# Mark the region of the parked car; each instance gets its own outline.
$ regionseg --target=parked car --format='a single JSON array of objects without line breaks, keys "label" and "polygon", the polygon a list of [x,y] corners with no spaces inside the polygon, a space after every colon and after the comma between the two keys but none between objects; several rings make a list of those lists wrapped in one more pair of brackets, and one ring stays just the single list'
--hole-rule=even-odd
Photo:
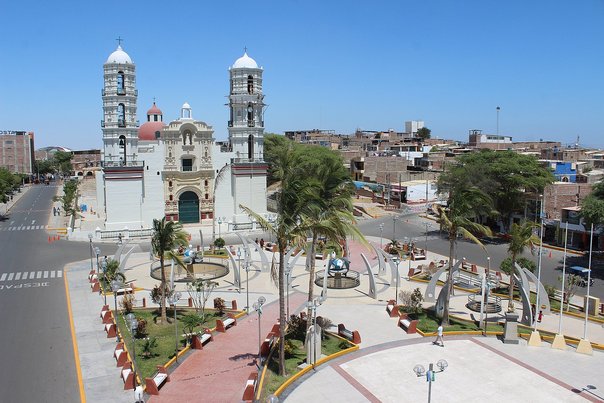
[{"label": "parked car", "polygon": [[584,267],[578,266],[572,266],[568,268],[568,273],[571,274],[581,277],[581,280],[579,284],[582,288],[587,286],[588,277],[590,281],[590,283],[589,281],[590,286],[594,284],[594,279],[588,276],[590,270]]}]

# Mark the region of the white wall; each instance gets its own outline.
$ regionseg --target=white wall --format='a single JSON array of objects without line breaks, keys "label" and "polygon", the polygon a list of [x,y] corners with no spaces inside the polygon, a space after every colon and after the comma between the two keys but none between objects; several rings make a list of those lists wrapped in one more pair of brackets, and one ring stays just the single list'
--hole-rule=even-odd
[{"label": "white wall", "polygon": [[[418,203],[425,202],[426,196],[426,183],[411,185],[407,185],[407,192],[406,197],[408,203]],[[437,199],[437,188],[434,182],[430,181],[428,183],[428,201],[432,201]]]},{"label": "white wall", "polygon": [[153,219],[161,219],[164,215],[164,190],[162,174],[164,158],[164,145],[158,141],[140,142],[138,150],[139,159],[145,161],[144,182],[144,192],[142,198],[142,219],[144,228],[152,228]]}]

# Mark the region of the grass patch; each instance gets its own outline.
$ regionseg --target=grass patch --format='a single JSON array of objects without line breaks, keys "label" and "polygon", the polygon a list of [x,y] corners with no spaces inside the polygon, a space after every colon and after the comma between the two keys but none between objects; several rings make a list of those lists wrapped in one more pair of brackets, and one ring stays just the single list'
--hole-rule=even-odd
[{"label": "grass patch", "polygon": [[[418,319],[418,329],[425,333],[429,333],[436,332],[441,321],[432,310],[425,310],[420,313],[407,315],[412,320]],[[484,328],[480,328],[477,323],[470,321],[462,320],[454,318],[449,318],[450,326],[444,326],[444,332],[450,332],[457,331],[461,332],[468,331],[479,331],[484,330]],[[494,332],[499,332],[503,331],[503,326],[499,325],[500,324],[489,323],[487,327],[487,331]]]},{"label": "grass patch", "polygon": [[[290,339],[296,348],[290,356],[286,355],[285,364],[287,376],[279,376],[279,359],[278,348],[273,354],[268,364],[262,396],[269,396],[275,392],[286,380],[300,371],[297,366],[305,362],[306,356],[306,352],[302,341],[297,339]],[[354,345],[336,337],[328,334],[321,344],[321,351],[323,355],[330,355],[350,347]]]},{"label": "grass patch", "polygon": [[[174,321],[174,310],[168,308],[167,313],[169,323],[164,325],[156,323],[161,318],[159,309],[136,309],[132,311],[138,320],[143,319],[147,322],[145,338],[155,338],[157,341],[157,345],[153,350],[153,354],[148,357],[143,356],[143,346],[146,340],[139,335],[134,341],[136,353],[136,365],[139,376],[143,379],[151,376],[155,373],[157,365],[162,365],[174,357],[176,346],[176,338]],[[124,315],[118,314],[118,325],[122,336],[130,354],[132,357],[134,351],[132,333],[126,325]],[[194,313],[195,309],[182,308],[178,308],[176,312],[178,324],[178,345],[180,350],[185,346],[186,340],[181,336],[186,332],[180,318],[189,313]],[[220,317],[214,310],[206,309],[206,320],[202,325],[195,328],[194,331],[200,331],[206,328],[213,328]]]}]

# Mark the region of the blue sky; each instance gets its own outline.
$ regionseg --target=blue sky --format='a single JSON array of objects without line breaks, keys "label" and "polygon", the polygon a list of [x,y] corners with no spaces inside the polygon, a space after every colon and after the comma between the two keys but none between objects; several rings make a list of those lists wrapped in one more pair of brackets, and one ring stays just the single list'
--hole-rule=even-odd
[{"label": "blue sky", "polygon": [[182,103],[190,102],[194,117],[214,126],[216,139],[227,137],[228,68],[243,52],[243,47],[264,69],[264,90],[268,107],[265,117],[266,131],[281,133],[286,130],[321,128],[348,134],[359,128],[370,130],[402,129],[405,120],[424,120],[435,137],[467,140],[468,129],[480,129],[493,134],[496,130],[496,106],[501,106],[499,133],[513,136],[514,140],[555,140],[573,144],[578,134],[582,145],[604,147],[604,0],[558,1],[509,1],[473,0],[458,2],[435,0],[316,1],[307,0],[204,2],[182,1],[4,1],[0,11],[0,130],[34,130],[37,146],[60,145],[76,149],[101,147],[102,89],[102,64],[117,45],[115,38],[124,37],[123,46],[137,65],[138,113],[142,124],[155,96],[166,121],[177,119]]}]

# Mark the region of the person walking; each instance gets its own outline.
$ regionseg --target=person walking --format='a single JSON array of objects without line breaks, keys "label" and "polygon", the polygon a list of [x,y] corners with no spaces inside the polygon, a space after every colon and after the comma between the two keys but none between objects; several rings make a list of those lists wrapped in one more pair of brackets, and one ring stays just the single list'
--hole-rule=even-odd
[{"label": "person walking", "polygon": [[439,345],[444,348],[443,330],[442,322],[437,329],[437,335],[436,340],[432,344]]},{"label": "person walking", "polygon": [[537,318],[538,323],[541,323],[543,315],[543,311],[541,310],[540,309],[538,316],[538,320]]}]

